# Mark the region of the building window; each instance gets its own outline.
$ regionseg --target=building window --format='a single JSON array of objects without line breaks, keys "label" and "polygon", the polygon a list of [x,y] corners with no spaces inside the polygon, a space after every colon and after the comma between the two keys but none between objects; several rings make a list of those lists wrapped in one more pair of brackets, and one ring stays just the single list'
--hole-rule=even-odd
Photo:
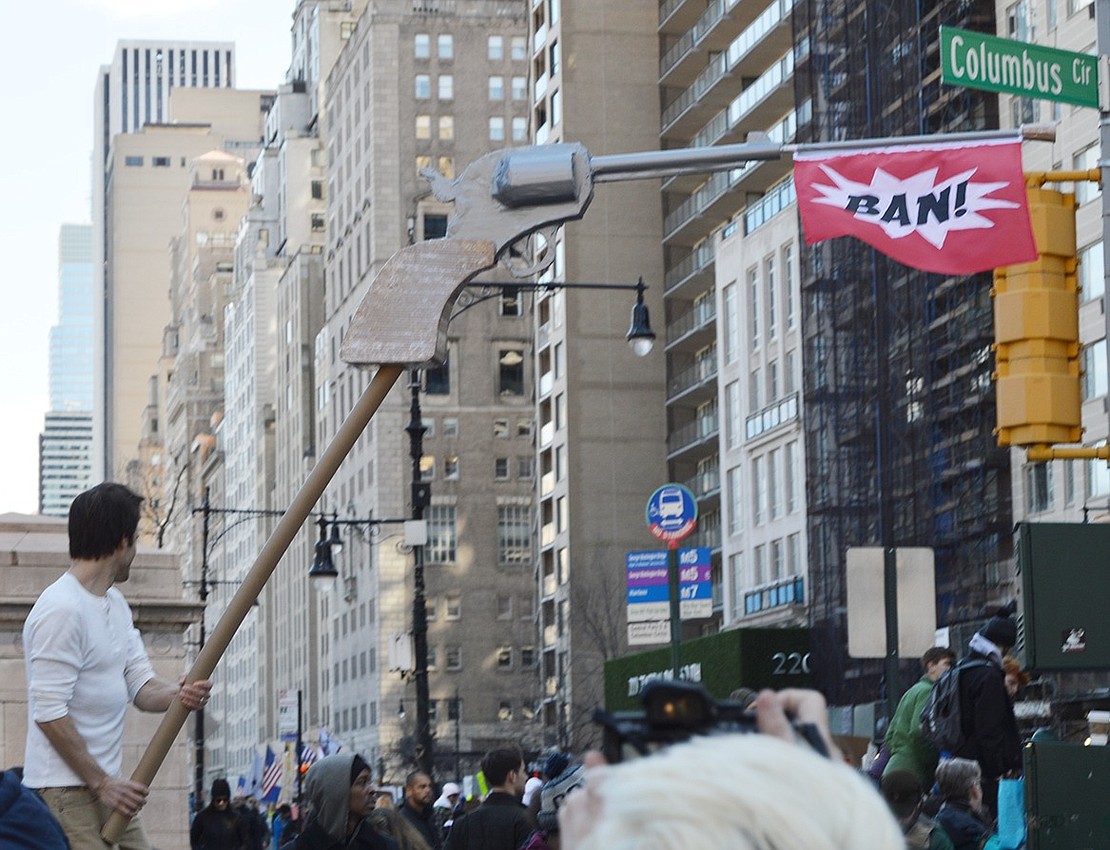
[{"label": "building window", "polygon": [[442,425],[442,435],[446,438],[457,438],[459,434],[459,422],[457,418],[451,417],[444,417]]},{"label": "building window", "polygon": [[1110,468],[1105,461],[1098,459],[1089,459],[1087,463],[1087,486],[1086,490],[1088,499],[1110,495]]},{"label": "building window", "polygon": [[312,232],[323,232],[325,229],[325,216],[321,213],[311,213],[310,218],[311,228]]},{"label": "building window", "polygon": [[444,460],[444,480],[458,480],[459,476],[458,460],[458,456],[447,456]]},{"label": "building window", "polygon": [[513,664],[513,654],[512,647],[506,646],[500,646],[497,651],[497,668],[503,670],[512,668]]},{"label": "building window", "polygon": [[533,478],[534,472],[534,458],[529,455],[525,456],[518,456],[518,463],[517,474],[519,479],[524,480],[529,480]]},{"label": "building window", "polygon": [[439,100],[453,100],[453,75],[449,74],[440,74],[438,78],[437,96]]},{"label": "building window", "polygon": [[458,671],[462,669],[462,648],[458,645],[447,645],[445,648],[445,668],[450,671]]},{"label": "building window", "polygon": [[523,350],[516,348],[500,349],[498,357],[498,388],[500,396],[524,396],[524,363]]},{"label": "building window", "polygon": [[752,585],[757,586],[764,584],[766,580],[765,575],[765,558],[766,549],[765,545],[757,545],[753,551],[753,566]]},{"label": "building window", "polygon": [[425,100],[430,98],[431,94],[431,89],[430,76],[426,74],[419,74],[415,76],[415,98],[419,100]]},{"label": "building window", "polygon": [[450,356],[448,355],[440,366],[425,369],[425,393],[429,395],[448,395],[450,391]]},{"label": "building window", "polygon": [[504,566],[513,566],[529,563],[531,555],[531,512],[529,506],[519,505],[504,505],[498,507],[498,564]]},{"label": "building window", "polygon": [[509,594],[499,594],[496,598],[497,619],[503,620],[512,618],[513,608],[513,597]]},{"label": "building window", "polygon": [[753,269],[748,272],[749,296],[750,330],[751,336],[751,349],[759,348],[759,333],[760,329],[759,314],[760,307],[758,270]]},{"label": "building window", "polygon": [[507,439],[510,435],[509,420],[505,419],[495,419],[493,422],[493,433],[494,437]]},{"label": "building window", "polygon": [[441,239],[446,237],[448,225],[448,216],[440,214],[425,214],[422,220],[423,240]]},{"label": "building window", "polygon": [[534,647],[528,646],[520,648],[520,654],[521,658],[520,663],[523,668],[531,668],[535,666],[536,660],[536,656]]},{"label": "building window", "polygon": [[449,141],[454,139],[454,131],[453,116],[449,115],[439,116],[439,139]]},{"label": "building window", "polygon": [[420,477],[422,481],[431,481],[435,479],[435,458],[431,455],[423,455],[420,459],[419,463],[420,473]]},{"label": "building window", "polygon": [[512,721],[512,702],[509,700],[501,700],[499,704],[498,715],[498,720],[504,722]]},{"label": "building window", "polygon": [[124,165],[128,167],[140,167],[144,165],[144,157],[140,156],[125,156],[124,161]]},{"label": "building window", "polygon": [[504,87],[504,78],[499,75],[489,76],[488,83],[488,98],[492,101],[499,101],[503,100],[505,96]]},{"label": "building window", "polygon": [[436,596],[427,596],[425,604],[426,618],[430,622],[436,621],[438,605]]},{"label": "building window", "polygon": [[736,309],[737,303],[735,282],[726,285],[723,290],[722,297],[722,310],[723,314],[721,326],[722,330],[724,353],[724,361],[729,364],[737,358],[739,349],[736,324]]},{"label": "building window", "polygon": [[440,564],[454,562],[456,555],[457,540],[456,523],[456,508],[452,505],[430,506],[426,517],[427,521],[428,542],[425,548],[425,552],[428,563]]},{"label": "building window", "polygon": [[523,36],[513,36],[511,39],[511,59],[514,61],[524,61],[527,57],[527,53],[526,38]]},{"label": "building window", "polygon": [[1083,303],[1103,296],[1105,292],[1105,273],[1103,245],[1101,240],[1079,251],[1078,280],[1081,289],[1080,296]]},{"label": "building window", "polygon": [[489,61],[501,61],[504,57],[504,41],[502,36],[498,35],[490,35],[487,41],[487,57]]},{"label": "building window", "polygon": [[494,467],[495,465],[494,476],[495,480],[502,481],[509,480],[509,458],[504,457],[495,458]]},{"label": "building window", "polygon": [[1082,377],[1082,396],[1084,400],[1089,400],[1106,394],[1108,389],[1107,357],[1106,338],[1083,347],[1082,358],[1084,373]]},{"label": "building window", "polygon": [[796,311],[793,284],[794,270],[794,257],[792,245],[788,244],[783,249],[782,255],[783,261],[783,279],[785,299],[786,324],[788,328],[794,328],[796,323]]},{"label": "building window", "polygon": [[527,78],[523,76],[513,76],[511,79],[511,98],[515,101],[522,101],[527,99],[527,94],[528,90],[527,83]]},{"label": "building window", "polygon": [[[1099,144],[1095,143],[1085,148],[1073,156],[1073,170],[1086,170],[1098,167],[1099,157]],[[1073,184],[1076,203],[1081,205],[1101,196],[1100,186],[1097,182],[1083,181],[1078,181]]]},{"label": "building window", "polygon": [[431,138],[431,116],[426,114],[416,115],[415,122],[415,135],[417,139],[425,140]]},{"label": "building window", "polygon": [[762,524],[766,517],[768,494],[765,471],[765,458],[758,456],[751,459],[753,524],[757,526]]},{"label": "building window", "polygon": [[489,118],[489,140],[499,142],[505,140],[505,119],[500,116],[493,116]]},{"label": "building window", "polygon": [[729,491],[727,496],[728,500],[728,528],[730,536],[739,534],[743,529],[742,508],[742,484],[740,467],[732,467],[727,474]]},{"label": "building window", "polygon": [[310,194],[312,199],[317,200],[322,200],[324,197],[324,186],[322,180],[312,180],[310,184]]},{"label": "building window", "polygon": [[430,57],[430,36],[426,33],[417,33],[414,37],[414,57],[417,59],[426,59]]},{"label": "building window", "polygon": [[171,157],[159,157],[157,156],[152,158],[152,165],[155,167],[171,167]]},{"label": "building window", "polygon": [[734,449],[740,446],[744,435],[740,388],[740,381],[734,381],[725,386],[727,415],[726,419],[727,435],[727,449]]},{"label": "building window", "polygon": [[1036,463],[1026,465],[1024,469],[1025,481],[1025,490],[1027,497],[1029,513],[1038,513],[1051,510],[1054,502],[1051,469],[1051,465],[1047,463]]},{"label": "building window", "polygon": [[453,36],[450,34],[439,34],[437,41],[437,49],[438,57],[443,60],[449,60],[453,59]]},{"label": "building window", "polygon": [[512,141],[519,142],[527,141],[527,118],[518,116],[512,118]]},{"label": "building window", "polygon": [[[454,160],[452,156],[440,155],[437,160],[439,173],[449,179],[455,177],[454,168]],[[446,226],[443,231],[446,232]]]},{"label": "building window", "polygon": [[523,313],[523,297],[520,289],[512,286],[507,286],[502,289],[499,301],[499,314],[503,317],[520,317]]},{"label": "building window", "polygon": [[445,594],[445,610],[444,612],[445,620],[456,621],[461,618],[461,595],[458,591]]}]

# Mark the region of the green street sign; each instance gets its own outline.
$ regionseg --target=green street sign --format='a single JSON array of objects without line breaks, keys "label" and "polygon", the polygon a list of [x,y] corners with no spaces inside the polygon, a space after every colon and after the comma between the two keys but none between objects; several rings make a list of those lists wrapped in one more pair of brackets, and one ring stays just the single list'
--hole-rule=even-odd
[{"label": "green street sign", "polygon": [[942,26],[940,30],[942,79],[944,83],[1027,97],[1068,103],[1095,108],[1099,108],[1097,58],[1091,55],[1052,48],[955,28]]}]

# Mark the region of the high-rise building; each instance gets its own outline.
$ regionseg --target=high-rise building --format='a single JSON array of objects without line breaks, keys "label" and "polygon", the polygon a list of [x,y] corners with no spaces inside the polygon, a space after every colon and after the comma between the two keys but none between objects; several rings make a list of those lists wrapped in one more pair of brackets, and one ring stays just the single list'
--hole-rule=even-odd
[{"label": "high-rise building", "polygon": [[[95,321],[97,371],[94,402],[94,478],[118,478],[137,445],[139,420],[145,400],[145,381],[153,366],[153,360],[140,369],[139,388],[129,389],[130,375],[118,375],[116,370],[136,352],[114,335],[122,327],[112,314],[111,297],[115,289],[111,225],[106,214],[115,163],[115,139],[142,131],[148,124],[161,125],[169,123],[171,94],[187,88],[231,89],[234,83],[234,44],[224,42],[154,41],[129,40],[117,43],[112,64],[100,67],[95,88],[92,181],[93,259],[97,310]],[[177,161],[204,151],[174,151],[164,148],[151,155],[174,162],[172,172],[181,173]],[[165,299],[158,294],[157,313],[152,322],[139,324],[157,334],[165,322]],[[117,401],[117,392],[122,392],[126,401]]]},{"label": "high-rise building", "polygon": [[[562,290],[538,299],[535,312],[537,452],[539,534],[536,576],[539,601],[543,742],[578,748],[598,738],[591,712],[603,701],[603,661],[627,652],[625,572],[627,552],[659,548],[644,524],[645,502],[669,478],[665,461],[667,424],[663,340],[647,358],[635,358],[624,344],[631,301],[624,292]],[[531,129],[536,142],[581,142],[593,154],[615,154],[659,149],[658,4],[655,0],[616,0],[600,3],[565,0],[539,0],[530,4],[530,52],[533,74]],[[599,186],[584,219],[561,228],[555,239],[552,280],[569,283],[648,283],[646,299],[657,326],[663,320],[664,260],[660,244],[662,217],[658,185],[651,180]],[[712,527],[715,510],[705,503],[701,528]],[[713,535],[703,530],[697,536],[699,545]]]},{"label": "high-rise building", "polygon": [[92,427],[90,411],[62,410],[48,412],[45,416],[45,425],[39,441],[39,513],[45,516],[65,517],[75,496],[92,486],[91,471]]},{"label": "high-rise building", "polygon": [[92,417],[94,386],[94,316],[95,300],[92,240],[93,231],[90,225],[64,224],[61,228],[59,238],[58,273],[59,278],[58,323],[50,330],[50,408],[40,440],[39,489],[39,511],[45,515],[66,516],[73,497],[92,485]]},{"label": "high-rise building", "polygon": [[[673,480],[687,481],[702,503],[702,535],[714,554],[714,581],[719,583],[717,622],[728,627],[798,624],[806,622],[807,569],[804,487],[805,452],[801,434],[801,309],[797,258],[799,236],[788,160],[754,161],[729,171],[669,179],[663,183],[668,393],[668,465]],[[753,3],[726,0],[706,6],[683,1],[660,4],[659,84],[663,108],[660,125],[662,145],[676,149],[744,142],[750,132],[763,132],[779,144],[793,141],[798,118],[793,93],[794,50],[790,0],[763,0]]]},{"label": "high-rise building", "polygon": [[[431,487],[425,560],[429,704],[439,775],[474,771],[477,756],[496,742],[526,738],[538,703],[531,558],[535,540],[532,518],[534,432],[529,313],[523,298],[490,299],[459,313],[450,323],[448,361],[419,377],[424,437],[418,475]],[[489,150],[525,141],[528,110],[526,24],[521,4],[496,0],[451,4],[416,4],[387,0],[370,5],[351,33],[327,84],[327,220],[325,325],[315,340],[316,444],[323,448],[369,382],[369,373],[339,361],[339,345],[370,282],[389,257],[410,242],[443,237],[450,208],[434,199],[419,170],[430,166],[448,177]],[[341,591],[321,603],[324,721],[340,739],[381,763],[387,780],[399,781],[418,755],[412,661],[386,652],[412,630],[413,560],[397,525],[341,529],[348,541],[338,564]],[[320,506],[344,519],[409,517],[412,471],[406,434],[411,396],[403,386],[392,391],[328,489]]]}]

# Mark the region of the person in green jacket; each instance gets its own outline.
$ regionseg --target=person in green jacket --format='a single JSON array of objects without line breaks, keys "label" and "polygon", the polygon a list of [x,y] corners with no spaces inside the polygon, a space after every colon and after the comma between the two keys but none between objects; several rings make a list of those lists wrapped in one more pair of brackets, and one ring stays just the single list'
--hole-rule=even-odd
[{"label": "person in green jacket", "polygon": [[939,756],[935,748],[922,737],[920,726],[920,714],[936,682],[955,661],[955,653],[947,647],[931,647],[922,656],[921,665],[925,675],[903,695],[889,724],[886,737],[886,745],[891,756],[884,770],[884,776],[895,770],[911,770],[917,775],[924,787],[931,787]]}]

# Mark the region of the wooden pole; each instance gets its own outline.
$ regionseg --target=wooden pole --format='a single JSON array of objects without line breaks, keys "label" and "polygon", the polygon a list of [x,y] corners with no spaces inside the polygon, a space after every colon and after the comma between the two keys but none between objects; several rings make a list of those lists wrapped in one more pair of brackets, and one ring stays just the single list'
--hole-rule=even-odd
[{"label": "wooden pole", "polygon": [[[371,383],[355,405],[320,458],[265,544],[186,676],[187,683],[210,677],[230,642],[279,562],[340,466],[402,372],[403,366],[386,363],[378,369]],[[149,786],[188,717],[188,710],[175,698],[130,778]],[[128,818],[117,811],[112,813],[100,834],[108,844],[116,844],[128,822]]]}]

